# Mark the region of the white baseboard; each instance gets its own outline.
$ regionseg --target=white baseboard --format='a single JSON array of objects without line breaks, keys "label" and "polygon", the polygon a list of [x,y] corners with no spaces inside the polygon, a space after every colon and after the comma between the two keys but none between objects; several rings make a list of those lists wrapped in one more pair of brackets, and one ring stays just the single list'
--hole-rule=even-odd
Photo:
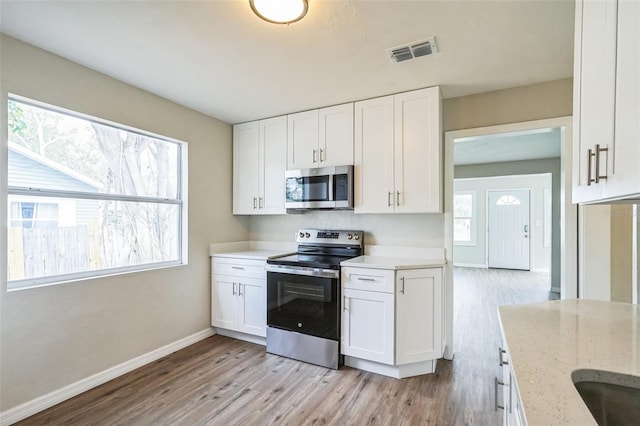
[{"label": "white baseboard", "polygon": [[266,346],[266,338],[261,336],[257,336],[244,333],[216,327],[215,330],[216,334],[237,339],[264,346]]},{"label": "white baseboard", "polygon": [[432,360],[397,366],[384,364],[376,362],[353,357],[349,356],[345,356],[344,365],[350,367],[390,377],[399,379],[421,375],[434,373],[435,371],[437,360]]},{"label": "white baseboard", "polygon": [[208,328],[179,340],[102,371],[45,395],[41,396],[0,413],[0,426],[7,426],[17,422],[75,396],[134,370],[145,365],[211,336],[215,334],[213,328]]}]

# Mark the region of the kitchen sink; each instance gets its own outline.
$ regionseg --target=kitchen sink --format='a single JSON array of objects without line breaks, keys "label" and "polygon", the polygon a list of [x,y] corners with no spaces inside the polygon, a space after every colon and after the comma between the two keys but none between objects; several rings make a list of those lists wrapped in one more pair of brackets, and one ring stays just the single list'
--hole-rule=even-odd
[{"label": "kitchen sink", "polygon": [[640,377],[600,370],[579,369],[572,372],[571,377],[575,387],[586,405],[597,422],[601,426],[631,425],[638,424],[640,417]]}]

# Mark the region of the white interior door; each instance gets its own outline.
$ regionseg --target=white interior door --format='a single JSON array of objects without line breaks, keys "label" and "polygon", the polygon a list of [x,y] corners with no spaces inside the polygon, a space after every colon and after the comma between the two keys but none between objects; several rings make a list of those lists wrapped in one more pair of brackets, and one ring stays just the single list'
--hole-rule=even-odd
[{"label": "white interior door", "polygon": [[530,270],[530,225],[529,221],[530,209],[530,190],[505,190],[503,191],[488,191],[488,216],[489,220],[488,233],[488,267],[497,268]]}]

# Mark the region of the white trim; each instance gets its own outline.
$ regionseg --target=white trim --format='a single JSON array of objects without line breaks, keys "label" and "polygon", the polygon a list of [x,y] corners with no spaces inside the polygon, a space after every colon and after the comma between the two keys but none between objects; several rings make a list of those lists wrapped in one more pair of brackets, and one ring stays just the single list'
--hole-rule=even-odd
[{"label": "white trim", "polygon": [[394,378],[399,379],[421,375],[434,373],[436,368],[437,360],[430,360],[402,365],[390,365],[364,359],[357,358],[349,356],[345,356],[344,365],[361,370],[367,371]]},{"label": "white trim", "polygon": [[231,330],[222,328],[214,327],[215,333],[224,336],[264,346],[266,346],[266,337],[262,336],[258,336],[236,331]]},{"label": "white trim", "polygon": [[114,366],[59,389],[24,403],[0,413],[0,426],[6,426],[10,425],[71,398],[159,359],[170,354],[216,334],[211,327],[184,338]]}]

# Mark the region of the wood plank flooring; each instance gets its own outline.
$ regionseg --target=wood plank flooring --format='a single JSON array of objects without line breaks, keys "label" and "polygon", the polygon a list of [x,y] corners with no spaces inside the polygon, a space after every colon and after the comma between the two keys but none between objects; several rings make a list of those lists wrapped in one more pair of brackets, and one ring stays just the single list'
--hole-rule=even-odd
[{"label": "wood plank flooring", "polygon": [[440,360],[435,374],[399,380],[344,367],[336,371],[265,353],[264,347],[220,336],[211,337],[26,419],[17,425],[326,425],[501,425],[501,413],[493,411],[493,380],[500,372],[497,362],[497,348],[501,342],[496,310],[498,305],[542,301],[555,297],[548,292],[547,275],[520,271],[469,269],[455,268],[455,348],[453,361]]}]

